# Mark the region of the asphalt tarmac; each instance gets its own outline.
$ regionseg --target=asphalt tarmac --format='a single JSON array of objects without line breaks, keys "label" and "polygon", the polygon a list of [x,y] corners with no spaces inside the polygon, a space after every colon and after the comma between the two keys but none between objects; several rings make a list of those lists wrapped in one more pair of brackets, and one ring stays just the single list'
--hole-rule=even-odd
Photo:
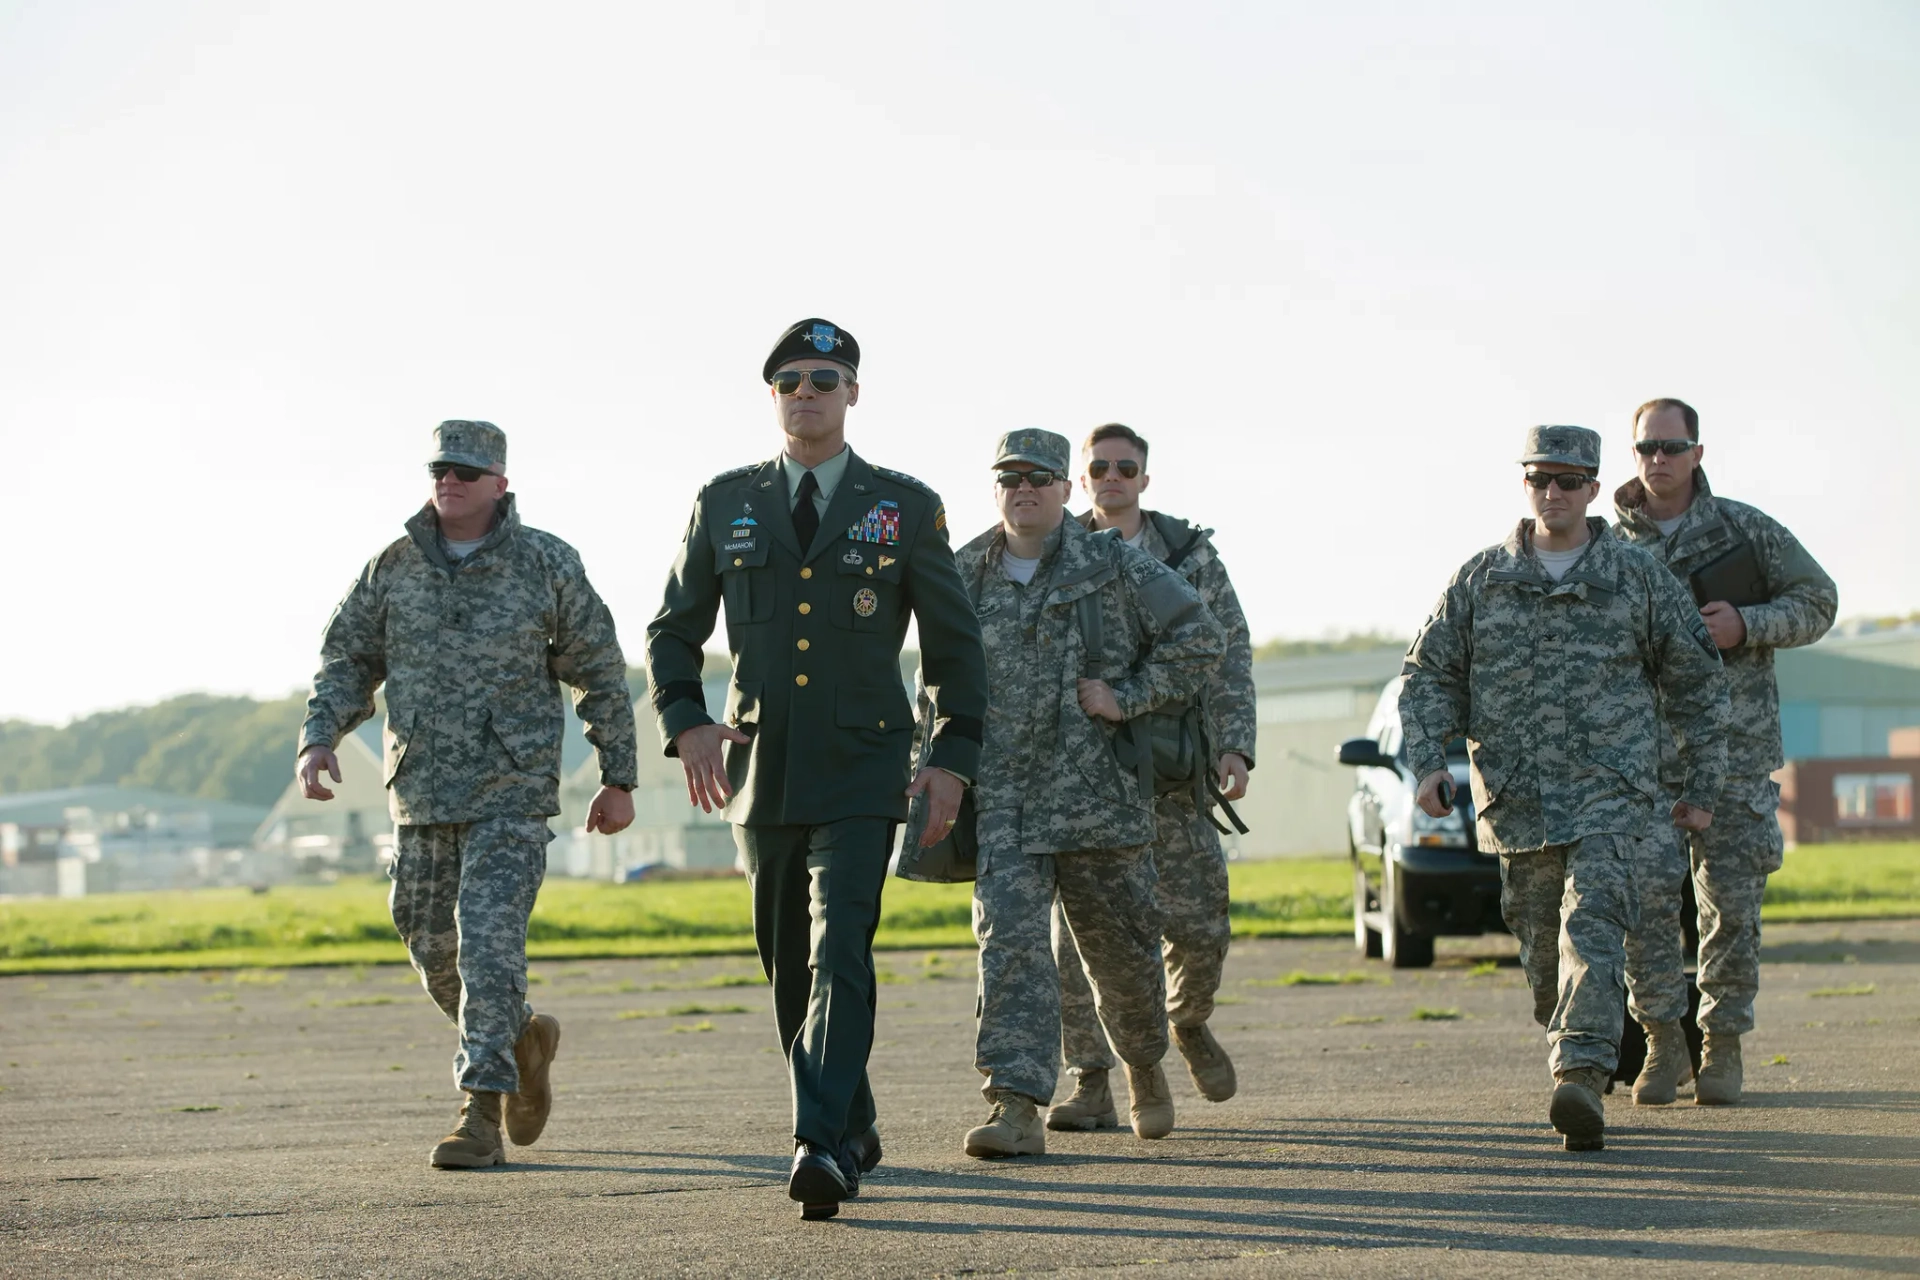
[{"label": "asphalt tarmac", "polygon": [[[791,1124],[766,991],[750,958],[535,964],[534,1004],[563,1022],[553,1119],[541,1140],[495,1171],[435,1172],[426,1156],[455,1118],[451,1030],[406,969],[0,978],[0,1276],[257,1276],[939,1275],[980,1273],[1411,1276],[1920,1274],[1920,921],[1770,927],[1757,1032],[1746,1040],[1747,1101],[1732,1108],[1636,1108],[1620,1093],[1609,1099],[1606,1151],[1566,1154],[1547,1125],[1545,1048],[1507,938],[1448,941],[1434,970],[1391,972],[1339,940],[1241,942],[1234,950],[1215,1030],[1238,1064],[1240,1095],[1223,1105],[1201,1102],[1171,1056],[1180,1128],[1151,1144],[1121,1131],[1049,1136],[1048,1155],[987,1164],[961,1154],[962,1133],[986,1117],[972,1065],[973,957],[969,952],[883,954],[880,1031],[872,1066],[887,1157],[839,1218],[804,1224],[784,1191]],[[1353,973],[1361,982],[1287,981]]]}]

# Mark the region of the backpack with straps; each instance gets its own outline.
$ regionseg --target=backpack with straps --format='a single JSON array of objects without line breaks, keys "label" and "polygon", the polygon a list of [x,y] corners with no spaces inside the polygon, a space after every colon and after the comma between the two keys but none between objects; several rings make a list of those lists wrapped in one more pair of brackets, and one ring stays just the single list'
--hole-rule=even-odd
[{"label": "backpack with straps", "polygon": [[[1212,766],[1213,754],[1207,714],[1207,690],[1204,685],[1198,696],[1155,709],[1121,724],[1113,745],[1119,763],[1136,774],[1143,795],[1156,797],[1191,790],[1195,805],[1223,835],[1231,830],[1211,812],[1217,804],[1238,832],[1244,835],[1250,830],[1222,794]],[[1097,590],[1075,600],[1076,618],[1085,651],[1095,662],[1104,651],[1104,621]],[[1196,528],[1165,564],[1176,573],[1204,536],[1204,531]],[[1164,538],[1168,524],[1182,523],[1169,521],[1160,525]]]}]

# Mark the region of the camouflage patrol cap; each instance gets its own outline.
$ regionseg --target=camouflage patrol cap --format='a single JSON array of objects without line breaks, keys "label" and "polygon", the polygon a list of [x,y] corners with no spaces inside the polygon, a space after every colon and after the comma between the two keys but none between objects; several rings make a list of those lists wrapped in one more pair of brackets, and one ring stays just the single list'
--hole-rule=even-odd
[{"label": "camouflage patrol cap", "polygon": [[1594,430],[1572,425],[1541,425],[1528,429],[1523,455],[1518,461],[1522,464],[1546,462],[1589,468],[1597,472],[1600,466],[1601,438]]},{"label": "camouflage patrol cap", "polygon": [[1071,454],[1071,446],[1066,437],[1050,431],[1028,428],[1010,432],[1002,436],[997,447],[993,467],[999,468],[1011,461],[1026,461],[1059,474],[1065,474]]},{"label": "camouflage patrol cap", "polygon": [[434,429],[434,452],[428,464],[449,463],[504,472],[507,447],[505,433],[489,421],[447,420]]}]

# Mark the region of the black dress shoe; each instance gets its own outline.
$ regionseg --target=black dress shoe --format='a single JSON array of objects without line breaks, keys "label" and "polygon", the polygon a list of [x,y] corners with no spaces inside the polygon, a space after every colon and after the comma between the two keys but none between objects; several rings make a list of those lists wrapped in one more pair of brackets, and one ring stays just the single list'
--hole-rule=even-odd
[{"label": "black dress shoe", "polygon": [[876,1128],[871,1127],[864,1133],[848,1140],[846,1144],[846,1152],[854,1161],[859,1172],[863,1174],[870,1172],[880,1163],[882,1156],[881,1140]]},{"label": "black dress shoe", "polygon": [[796,1147],[789,1183],[789,1197],[802,1204],[802,1217],[809,1220],[830,1218],[838,1212],[839,1203],[850,1196],[852,1190],[835,1157],[814,1144],[801,1142]]}]

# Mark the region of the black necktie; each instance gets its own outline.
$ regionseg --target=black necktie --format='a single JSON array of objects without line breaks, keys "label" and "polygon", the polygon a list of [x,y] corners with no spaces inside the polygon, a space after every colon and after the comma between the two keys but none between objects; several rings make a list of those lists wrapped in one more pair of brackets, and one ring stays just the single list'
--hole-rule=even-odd
[{"label": "black necktie", "polygon": [[794,528],[803,556],[807,553],[819,529],[820,519],[814,500],[819,487],[813,471],[807,470],[798,486],[797,499],[792,518]]}]

